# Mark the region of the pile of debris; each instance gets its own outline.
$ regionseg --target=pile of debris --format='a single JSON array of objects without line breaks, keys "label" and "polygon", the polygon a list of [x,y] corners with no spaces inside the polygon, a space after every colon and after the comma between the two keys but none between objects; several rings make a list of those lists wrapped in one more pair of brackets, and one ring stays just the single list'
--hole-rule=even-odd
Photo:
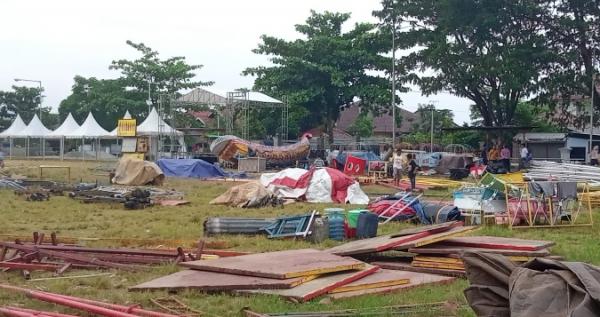
[{"label": "pile of debris", "polygon": [[207,218],[204,223],[204,235],[208,236],[219,234],[248,234],[252,235],[263,234],[267,234],[269,238],[290,238],[294,237],[305,238],[312,234],[313,225],[315,221],[321,217],[315,209],[307,214],[292,216],[287,216],[275,218],[245,218],[223,217]]},{"label": "pile of debris", "polygon": [[170,204],[176,201],[183,203],[188,203],[182,200],[184,194],[178,191],[153,187],[111,186],[86,186],[77,189],[69,193],[69,197],[87,203],[111,203],[122,204],[127,209],[142,209],[164,201]]},{"label": "pile of debris", "polygon": [[180,247],[173,249],[141,249],[119,248],[99,248],[85,247],[80,245],[59,243],[55,233],[51,233],[51,242],[44,242],[45,235],[35,232],[33,236],[33,242],[23,242],[19,240],[12,242],[0,242],[0,267],[3,271],[20,270],[26,279],[31,279],[31,271],[45,271],[54,272],[54,276],[59,276],[69,269],[115,269],[131,271],[144,270],[149,266],[170,263],[176,263],[201,259],[235,256],[245,253],[227,252],[216,250],[208,250],[203,248],[204,243],[199,243],[198,250],[185,250]]},{"label": "pile of debris", "polygon": [[600,167],[589,166],[576,164],[560,163],[548,161],[532,161],[531,166],[523,176],[524,179],[528,181],[567,181],[574,182],[578,181],[583,182],[600,183]]}]

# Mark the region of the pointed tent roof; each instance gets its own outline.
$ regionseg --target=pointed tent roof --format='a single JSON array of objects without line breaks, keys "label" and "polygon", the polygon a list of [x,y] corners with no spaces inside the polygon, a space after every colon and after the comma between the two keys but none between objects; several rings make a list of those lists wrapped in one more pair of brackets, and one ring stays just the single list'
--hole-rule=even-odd
[{"label": "pointed tent roof", "polygon": [[27,126],[27,127],[22,130],[15,133],[14,136],[23,137],[45,137],[49,135],[52,131],[45,127],[37,115],[38,114],[34,114],[34,116]]},{"label": "pointed tent roof", "polygon": [[[129,111],[127,109],[126,112],[123,117],[123,119],[132,119],[132,117]],[[117,134],[118,126],[114,128],[110,133],[111,136],[117,136]]]},{"label": "pointed tent roof", "polygon": [[183,133],[174,129],[165,122],[158,114],[156,108],[152,108],[152,109],[148,116],[142,123],[138,125],[137,130],[138,135],[157,135],[161,132],[165,134],[175,134],[179,136],[183,136]]},{"label": "pointed tent roof", "polygon": [[66,135],[80,128],[80,125],[76,122],[71,113],[68,114],[68,115],[60,126],[55,130],[48,135],[50,136],[57,137],[61,137]]},{"label": "pointed tent roof", "polygon": [[16,117],[13,121],[9,127],[1,133],[0,132],[0,137],[10,137],[19,132],[25,129],[27,125],[26,125],[18,113]]},{"label": "pointed tent roof", "polygon": [[91,112],[90,112],[87,117],[83,124],[77,129],[69,133],[66,133],[65,136],[71,138],[97,138],[110,136],[110,133],[101,127],[97,122],[93,116]]}]

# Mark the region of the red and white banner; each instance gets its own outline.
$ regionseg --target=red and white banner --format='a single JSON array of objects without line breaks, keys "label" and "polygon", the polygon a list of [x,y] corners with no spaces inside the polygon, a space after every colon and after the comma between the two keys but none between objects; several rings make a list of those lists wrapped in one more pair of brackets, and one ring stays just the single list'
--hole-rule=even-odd
[{"label": "red and white banner", "polygon": [[348,155],[346,159],[346,163],[344,167],[344,173],[348,175],[364,175],[366,167],[367,161],[363,159],[349,155]]},{"label": "red and white banner", "polygon": [[338,170],[330,168],[313,168],[307,170],[296,168],[291,168],[275,173],[266,173],[261,176],[260,180],[261,184],[276,195],[285,198],[304,198],[309,202],[364,204],[368,204],[369,198],[362,190],[356,181]]}]

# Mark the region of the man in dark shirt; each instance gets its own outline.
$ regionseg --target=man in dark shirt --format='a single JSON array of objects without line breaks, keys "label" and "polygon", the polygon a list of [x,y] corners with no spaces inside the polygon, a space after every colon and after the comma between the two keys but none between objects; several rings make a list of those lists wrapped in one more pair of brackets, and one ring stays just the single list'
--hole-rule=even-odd
[{"label": "man in dark shirt", "polygon": [[411,186],[411,191],[414,191],[416,188],[416,174],[419,168],[420,168],[418,164],[416,163],[415,158],[415,154],[411,153],[407,154],[407,156],[408,161],[409,159],[408,168],[408,176],[410,180]]}]

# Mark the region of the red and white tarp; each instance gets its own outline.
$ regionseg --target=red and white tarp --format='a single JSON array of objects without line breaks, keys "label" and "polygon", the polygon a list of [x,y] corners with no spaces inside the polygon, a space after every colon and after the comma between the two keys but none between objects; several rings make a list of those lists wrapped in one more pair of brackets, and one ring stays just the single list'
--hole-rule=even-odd
[{"label": "red and white tarp", "polygon": [[285,198],[290,198],[297,199],[303,197],[309,202],[320,203],[333,203],[368,204],[369,200],[367,195],[363,192],[358,183],[353,179],[337,169],[327,168],[313,168],[307,170],[296,168],[291,168],[275,173],[268,173],[262,174],[260,180],[261,184],[276,195]]}]

